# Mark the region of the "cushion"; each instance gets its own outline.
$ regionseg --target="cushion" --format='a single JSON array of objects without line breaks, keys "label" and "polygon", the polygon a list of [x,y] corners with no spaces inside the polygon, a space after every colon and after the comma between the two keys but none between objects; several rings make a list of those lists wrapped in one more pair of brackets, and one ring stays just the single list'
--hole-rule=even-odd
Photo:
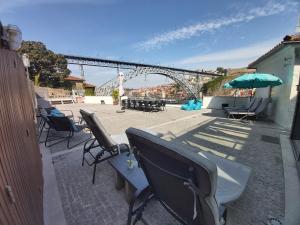
[{"label": "cushion", "polygon": [[53,109],[51,109],[50,114],[51,116],[58,117],[64,117],[65,115],[57,109],[55,108]]}]

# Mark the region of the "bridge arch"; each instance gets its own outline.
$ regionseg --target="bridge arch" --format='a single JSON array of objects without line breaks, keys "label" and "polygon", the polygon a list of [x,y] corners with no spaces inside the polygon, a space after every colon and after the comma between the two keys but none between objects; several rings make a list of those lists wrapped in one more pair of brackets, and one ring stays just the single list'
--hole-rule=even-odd
[{"label": "bridge arch", "polygon": [[[189,82],[185,77],[185,75],[190,75],[187,73],[179,72],[177,71],[159,68],[143,67],[139,67],[133,70],[132,70],[124,75],[124,83],[129,80],[138,76],[146,74],[156,74],[161,75],[167,77],[171,79],[177,83],[185,90],[188,95],[188,96],[193,97],[197,96],[198,92],[198,90],[192,85]],[[111,95],[112,91],[118,87],[118,77],[115,78],[96,88],[96,95],[100,96],[101,95]]]}]

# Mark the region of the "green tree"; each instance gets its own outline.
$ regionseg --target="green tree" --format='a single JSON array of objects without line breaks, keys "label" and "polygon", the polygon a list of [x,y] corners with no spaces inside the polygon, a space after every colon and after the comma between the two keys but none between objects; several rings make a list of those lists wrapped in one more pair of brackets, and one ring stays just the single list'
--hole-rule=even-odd
[{"label": "green tree", "polygon": [[227,70],[222,67],[217,67],[216,72],[217,70],[217,73],[224,75],[228,74],[227,73]]},{"label": "green tree", "polygon": [[112,97],[114,102],[117,103],[118,103],[119,99],[119,91],[120,90],[116,89],[112,91]]},{"label": "green tree", "polygon": [[52,51],[47,49],[47,48],[42,42],[28,41],[23,41],[20,50],[19,48],[19,53],[24,54],[25,52],[28,56],[30,61],[30,65],[29,69],[30,79],[34,81],[36,86],[45,86],[57,88],[58,87],[67,87],[70,85],[63,79],[70,74],[70,70],[67,67],[67,61],[62,54],[56,54]]}]

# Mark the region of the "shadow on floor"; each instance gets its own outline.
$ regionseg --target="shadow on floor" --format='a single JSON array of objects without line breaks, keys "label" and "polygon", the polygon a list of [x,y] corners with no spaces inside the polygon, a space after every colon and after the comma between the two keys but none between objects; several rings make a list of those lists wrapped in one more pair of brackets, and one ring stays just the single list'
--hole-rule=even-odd
[{"label": "shadow on floor", "polygon": [[277,218],[282,219],[284,216],[284,183],[282,159],[279,141],[280,129],[274,129],[274,125],[267,122],[246,123],[235,120],[229,120],[225,118],[216,118],[205,123],[198,127],[179,135],[166,137],[168,140],[177,142],[194,147],[197,151],[205,151],[230,160],[233,160],[248,166],[253,170],[247,187],[245,192],[239,200],[229,205],[229,216],[230,224],[241,224],[241,221],[247,221],[247,224],[262,224],[270,218]]},{"label": "shadow on floor", "polygon": [[[280,144],[262,140],[262,135],[278,138],[280,131],[271,124],[261,122],[253,123],[244,123],[224,118],[214,117],[209,120],[198,125],[190,130],[178,135],[170,132],[166,135],[165,139],[194,147],[198,151],[206,151],[212,153],[230,160],[234,160],[251,167],[252,173],[246,190],[239,200],[227,206],[229,208],[227,224],[232,225],[254,225],[265,224],[268,219],[272,217],[281,219],[284,215],[284,183]],[[83,224],[95,225],[98,224],[108,225],[112,224],[117,225],[125,224],[127,216],[128,208],[123,191],[117,191],[114,187],[114,170],[105,162],[98,166],[96,178],[96,184],[92,185],[91,181],[92,175],[92,168],[87,166],[81,167],[81,150],[79,146],[77,150],[54,158],[53,160],[64,211],[68,225]],[[165,211],[160,205],[153,201],[145,210],[145,217],[149,224],[164,224],[169,225],[177,223]],[[52,146],[51,151],[55,152],[59,151],[59,147],[63,148],[62,144],[61,146]]]}]

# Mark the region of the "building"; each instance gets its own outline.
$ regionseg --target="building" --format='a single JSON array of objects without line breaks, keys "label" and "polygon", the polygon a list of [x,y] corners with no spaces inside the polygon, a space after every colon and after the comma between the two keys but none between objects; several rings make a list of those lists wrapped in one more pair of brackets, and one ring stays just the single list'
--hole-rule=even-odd
[{"label": "building", "polygon": [[300,33],[290,36],[286,36],[281,43],[280,43],[268,52],[249,65],[249,68],[254,68],[260,73],[266,73],[273,74],[279,77],[283,80],[283,85],[272,88],[260,88],[256,90],[256,97],[265,97],[272,96],[272,102],[268,111],[270,118],[276,123],[280,125],[289,131],[291,136],[291,139],[296,140],[295,151],[297,159],[299,160],[300,152],[300,145],[296,145],[300,142],[300,92],[299,84],[300,68]]},{"label": "building", "polygon": [[64,81],[68,81],[72,84],[71,85],[72,90],[78,90],[83,89],[83,85],[84,81],[83,79],[72,75],[70,75],[64,79],[66,80]]},{"label": "building", "polygon": [[69,81],[71,85],[72,90],[84,90],[85,95],[91,96],[95,95],[95,85],[89,84],[85,82],[84,83],[84,79],[71,75],[65,78],[65,81]]},{"label": "building", "polygon": [[97,86],[88,83],[84,83],[83,85],[85,92],[85,96],[94,96],[95,94],[95,87]]}]

